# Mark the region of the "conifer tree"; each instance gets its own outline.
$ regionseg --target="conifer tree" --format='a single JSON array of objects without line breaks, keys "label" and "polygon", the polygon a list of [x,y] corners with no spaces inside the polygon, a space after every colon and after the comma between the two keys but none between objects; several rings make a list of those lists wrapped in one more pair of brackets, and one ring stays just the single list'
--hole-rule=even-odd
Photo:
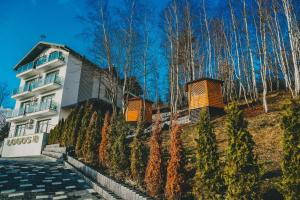
[{"label": "conifer tree", "polygon": [[76,145],[78,134],[79,130],[80,130],[82,119],[84,112],[84,106],[80,106],[80,107],[76,115],[74,125],[73,131],[71,135],[70,140],[71,146],[75,147]]},{"label": "conifer tree", "polygon": [[133,179],[134,180],[140,185],[144,184],[143,183],[144,176],[147,156],[147,150],[143,142],[144,128],[144,124],[143,117],[142,113],[139,118],[139,119],[133,140],[130,147],[131,147],[130,165],[131,175]]},{"label": "conifer tree", "polygon": [[291,104],[285,106],[285,111],[282,118],[282,127],[284,131],[283,136],[283,149],[282,176],[282,181],[281,186],[285,199],[290,200],[296,200],[300,199],[300,102],[292,101]]},{"label": "conifer tree", "polygon": [[86,135],[83,147],[82,148],[83,153],[83,157],[86,163],[96,166],[98,163],[98,152],[99,144],[101,139],[100,130],[100,121],[97,112],[95,111],[92,116],[88,127],[86,131]]},{"label": "conifer tree", "polygon": [[62,135],[62,139],[61,144],[66,147],[70,146],[72,145],[71,140],[72,134],[74,127],[74,125],[76,114],[78,110],[79,109],[72,109],[72,110],[67,118],[65,122],[65,124]]},{"label": "conifer tree", "polygon": [[112,150],[112,158],[111,162],[113,170],[116,171],[123,172],[123,174],[127,172],[129,165],[129,158],[128,160],[129,154],[129,147],[127,142],[126,141],[126,137],[130,130],[128,125],[125,120],[123,115],[121,113],[116,119],[114,127],[114,132],[112,132],[113,136],[115,139],[112,143],[111,152]]},{"label": "conifer tree", "polygon": [[49,135],[48,138],[48,144],[55,144],[60,143],[61,139],[61,133],[63,132],[64,124],[64,119],[61,119],[55,127],[51,130]]},{"label": "conifer tree", "polygon": [[159,114],[152,130],[152,134],[150,140],[150,152],[148,161],[145,174],[145,181],[146,189],[148,193],[151,197],[155,197],[156,196],[161,192],[162,188],[163,181],[162,164],[162,156],[161,135],[161,130],[160,126],[161,122],[160,116]]},{"label": "conifer tree", "polygon": [[89,124],[93,109],[93,105],[88,102],[87,102],[85,106],[84,113],[81,124],[80,129],[78,133],[77,141],[76,143],[75,152],[78,158],[82,158],[83,156],[82,147],[84,143],[86,134],[86,130]]},{"label": "conifer tree", "polygon": [[171,135],[169,149],[170,156],[167,167],[167,177],[165,189],[165,193],[166,199],[171,200],[177,200],[181,199],[183,194],[184,178],[184,167],[183,146],[181,136],[182,131],[180,127],[176,122],[175,119],[172,124],[171,131]]},{"label": "conifer tree", "polygon": [[194,188],[194,193],[197,199],[223,199],[222,195],[224,191],[224,182],[221,176],[221,173],[219,161],[219,155],[217,150],[216,137],[209,119],[209,117],[206,109],[203,109],[200,114],[200,117],[197,129],[198,134],[197,145],[197,163]]},{"label": "conifer tree", "polygon": [[108,167],[109,166],[108,159],[108,135],[110,123],[110,117],[109,112],[106,112],[104,120],[104,123],[101,132],[101,141],[99,149],[99,162],[100,166],[104,167]]},{"label": "conifer tree", "polygon": [[226,199],[234,200],[243,199],[251,200],[258,199],[259,179],[259,169],[256,157],[253,152],[254,146],[255,144],[250,134],[247,130],[247,123],[244,119],[243,112],[239,110],[236,103],[233,103],[226,107],[227,114],[226,125],[226,130],[228,137],[229,142],[226,154],[226,163],[224,171],[225,181],[227,187]]}]

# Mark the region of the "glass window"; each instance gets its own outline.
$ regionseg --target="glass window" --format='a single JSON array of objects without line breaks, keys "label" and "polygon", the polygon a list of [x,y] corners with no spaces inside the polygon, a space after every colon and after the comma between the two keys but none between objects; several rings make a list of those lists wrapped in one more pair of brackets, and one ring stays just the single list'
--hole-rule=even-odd
[{"label": "glass window", "polygon": [[26,82],[24,86],[24,91],[31,91],[32,90],[35,83],[37,79],[34,79],[30,80],[26,81]]},{"label": "glass window", "polygon": [[15,136],[16,137],[25,135],[26,124],[22,124],[20,125],[16,125]]},{"label": "glass window", "polygon": [[45,78],[45,83],[43,84],[46,84],[53,83],[58,75],[59,73],[59,71],[53,71],[55,72],[48,73]]},{"label": "glass window", "polygon": [[36,132],[39,133],[49,133],[48,127],[49,129],[49,124],[50,120],[48,119],[49,120],[45,120],[39,121],[37,123],[37,127]]}]

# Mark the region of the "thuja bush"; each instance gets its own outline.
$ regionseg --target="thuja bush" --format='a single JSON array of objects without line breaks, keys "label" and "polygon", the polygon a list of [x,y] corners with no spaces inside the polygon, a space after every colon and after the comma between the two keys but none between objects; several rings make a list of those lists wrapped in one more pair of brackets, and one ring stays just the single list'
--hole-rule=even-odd
[{"label": "thuja bush", "polygon": [[74,124],[73,130],[70,137],[70,142],[71,146],[75,147],[77,142],[78,134],[78,133],[80,129],[83,116],[84,112],[84,106],[80,106],[79,111],[78,109],[78,113],[76,113],[76,116]]},{"label": "thuja bush", "polygon": [[283,136],[283,150],[282,173],[282,177],[281,188],[283,192],[285,199],[290,200],[295,200],[300,199],[300,101],[293,101],[288,105],[286,105],[283,113],[281,125],[284,131]]},{"label": "thuja bush", "polygon": [[133,140],[130,146],[131,150],[130,163],[131,176],[134,181],[135,181],[140,185],[144,184],[143,183],[145,171],[147,156],[147,149],[143,141],[145,140],[145,136],[144,132],[145,124],[143,120],[142,114],[141,114],[135,131]]},{"label": "thuja bush", "polygon": [[165,195],[166,199],[173,200],[177,200],[181,199],[183,194],[184,178],[184,162],[183,147],[182,143],[181,136],[182,131],[179,125],[174,121],[172,124],[173,124],[171,128],[171,135],[169,148],[169,152],[170,156],[167,167],[167,177],[165,189]]},{"label": "thuja bush", "polygon": [[110,116],[109,112],[106,112],[104,120],[104,123],[101,130],[101,141],[99,149],[99,165],[102,167],[108,167],[109,165],[108,157],[109,159],[108,150],[108,135],[110,123]]},{"label": "thuja bush", "polygon": [[240,199],[251,200],[258,199],[259,181],[259,168],[257,163],[257,159],[253,152],[254,146],[255,144],[250,134],[247,129],[247,123],[244,119],[243,112],[239,110],[236,103],[233,103],[226,107],[227,116],[226,121],[226,132],[228,135],[228,147],[226,153],[226,160],[224,172],[225,181],[227,188],[226,199],[233,199],[235,200]]},{"label": "thuja bush", "polygon": [[155,196],[159,195],[162,190],[163,181],[162,164],[162,155],[161,134],[161,127],[160,129],[161,120],[159,116],[158,116],[153,127],[149,145],[150,147],[150,152],[145,174],[145,180],[144,180],[147,192],[151,197],[155,197]]},{"label": "thuja bush", "polygon": [[84,113],[81,124],[80,128],[78,132],[78,135],[75,150],[76,155],[78,158],[82,158],[83,156],[82,147],[84,143],[86,134],[87,127],[89,126],[90,120],[93,113],[93,105],[87,102],[85,106]]},{"label": "thuja bush", "polygon": [[98,150],[101,138],[100,131],[100,120],[97,112],[95,110],[90,120],[89,126],[88,127],[86,131],[86,135],[83,147],[82,148],[84,161],[89,164],[95,166],[98,164]]},{"label": "thuja bush", "polygon": [[61,119],[57,125],[58,126],[56,126],[51,130],[49,135],[48,138],[48,144],[60,144],[62,139],[62,135],[64,127],[64,119]]},{"label": "thuja bush", "polygon": [[121,114],[116,117],[114,122],[113,123],[113,128],[110,134],[112,135],[111,146],[111,166],[114,172],[119,172],[125,175],[128,171],[129,165],[130,165],[129,161],[130,153],[128,141],[127,142],[126,137],[130,131],[129,127],[125,120],[123,115]]},{"label": "thuja bush", "polygon": [[63,129],[62,138],[61,144],[66,147],[71,146],[72,146],[72,140],[71,140],[74,127],[75,120],[78,110],[77,108],[73,109],[65,121],[65,124]]},{"label": "thuja bush", "polygon": [[209,119],[209,117],[206,109],[203,109],[200,114],[199,122],[198,122],[196,130],[198,135],[197,141],[197,151],[196,155],[197,159],[196,174],[194,180],[194,193],[197,199],[223,199],[224,188],[224,182],[221,176],[221,170],[219,160],[219,156],[217,148],[216,137]]}]

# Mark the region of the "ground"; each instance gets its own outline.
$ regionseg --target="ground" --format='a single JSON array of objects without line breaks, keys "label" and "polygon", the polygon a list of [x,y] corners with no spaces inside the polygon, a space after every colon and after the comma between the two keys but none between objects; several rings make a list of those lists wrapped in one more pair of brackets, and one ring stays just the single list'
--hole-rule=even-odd
[{"label": "ground", "polygon": [[89,186],[88,186],[84,180],[71,170],[64,167],[62,163],[51,161],[41,156],[37,157],[15,158],[9,159],[0,158],[0,199],[51,199],[103,199]]}]

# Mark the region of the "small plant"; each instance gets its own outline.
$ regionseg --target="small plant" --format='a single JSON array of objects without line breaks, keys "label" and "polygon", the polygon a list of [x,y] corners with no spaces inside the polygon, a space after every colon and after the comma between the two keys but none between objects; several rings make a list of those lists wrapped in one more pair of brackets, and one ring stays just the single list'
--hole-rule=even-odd
[{"label": "small plant", "polygon": [[253,200],[258,199],[259,181],[259,169],[256,157],[253,152],[254,146],[255,144],[250,134],[247,130],[247,123],[244,119],[243,112],[239,110],[236,103],[233,103],[226,107],[227,114],[226,123],[226,131],[228,135],[228,146],[226,154],[226,162],[224,172],[225,182],[228,188],[227,187],[226,199],[234,200],[238,199],[242,199]]},{"label": "small plant", "polygon": [[283,113],[281,125],[284,131],[283,136],[283,154],[282,171],[283,175],[282,176],[281,188],[283,192],[285,199],[290,200],[296,200],[300,199],[300,101],[292,101],[290,104],[285,106],[285,112]]},{"label": "small plant", "polygon": [[217,149],[216,137],[210,122],[207,111],[206,109],[203,109],[200,114],[197,130],[198,134],[197,145],[197,163],[196,174],[194,179],[195,183],[194,184],[194,193],[197,199],[223,199],[223,195],[225,187],[224,186],[224,182],[221,176],[221,171],[219,161],[219,155]]}]

